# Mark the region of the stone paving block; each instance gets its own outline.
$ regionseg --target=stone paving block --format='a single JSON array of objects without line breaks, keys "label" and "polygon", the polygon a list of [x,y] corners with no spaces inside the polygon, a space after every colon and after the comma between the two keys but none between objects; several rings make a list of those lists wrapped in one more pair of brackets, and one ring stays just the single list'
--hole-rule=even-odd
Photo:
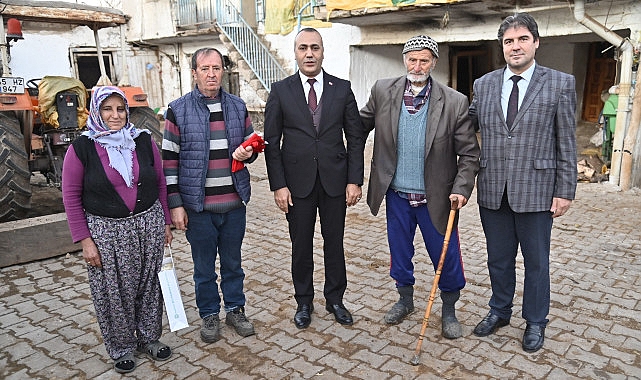
[{"label": "stone paving block", "polygon": [[92,379],[101,377],[104,378],[112,378],[114,374],[117,374],[113,370],[113,362],[110,358],[106,357],[107,358],[94,355],[90,356],[85,355],[83,360],[80,361],[75,364],[74,368],[82,372],[87,379],[91,378]]},{"label": "stone paving block", "polygon": [[263,379],[289,379],[292,371],[281,367],[282,366],[270,362],[266,362],[256,367],[251,370],[251,374]]},{"label": "stone paving block", "polygon": [[338,354],[330,351],[328,354],[318,359],[318,362],[330,368],[338,374],[340,375],[344,375],[354,367],[356,363],[352,361],[346,360],[344,356]]},{"label": "stone paving block", "polygon": [[[478,343],[470,347],[467,352],[481,359],[481,363],[491,362],[492,363],[499,366],[503,366],[513,358],[514,353],[510,352],[493,350],[489,350],[485,344]],[[481,366],[482,364],[478,365]]]},{"label": "stone paving block", "polygon": [[[553,368],[552,372],[547,376],[550,378],[565,378],[571,375],[575,376],[581,367],[581,362],[571,359],[565,357],[560,355],[553,357],[547,354],[546,356],[547,361],[553,363],[556,368]],[[562,377],[554,377],[555,372],[564,374]]]},{"label": "stone paving block", "polygon": [[[484,362],[480,366],[475,369],[475,376],[485,375],[485,378],[490,379],[494,379],[497,374],[501,373],[501,378],[506,379],[518,379],[521,371],[508,368],[502,365],[499,365],[489,360]],[[560,379],[566,377],[564,376],[557,378]]]},{"label": "stone paving block", "polygon": [[279,366],[284,366],[284,364],[294,359],[298,356],[294,353],[283,350],[276,346],[270,346],[269,349],[260,353],[260,356],[264,358],[269,358],[269,362],[270,361]]},{"label": "stone paving block", "polygon": [[634,365],[639,363],[635,363],[639,360],[639,355],[634,353],[624,352],[620,350],[603,343],[601,343],[596,345],[598,352],[602,355],[606,357],[616,358],[618,360],[627,365]]},{"label": "stone paving block", "polygon": [[[550,321],[554,323],[548,323],[548,327],[546,330],[546,335],[548,334],[553,335],[558,329],[565,330],[571,330],[572,332],[580,335],[586,328],[588,326],[583,326],[577,323],[578,314],[572,309],[566,311],[563,315],[558,316],[554,316]],[[559,304],[560,307],[563,304]],[[582,311],[578,311],[579,313]]]},{"label": "stone paving block", "polygon": [[53,365],[46,368],[42,371],[45,378],[49,380],[60,380],[75,379],[79,379],[83,378],[83,374],[78,370],[69,368],[65,368],[57,365]]},{"label": "stone paving block", "polygon": [[66,303],[64,307],[58,308],[60,309],[51,310],[51,313],[59,316],[64,319],[74,319],[74,317],[80,314],[85,313],[86,313],[86,310],[79,309],[74,305],[72,305],[68,303]]},{"label": "stone paving block", "polygon": [[357,379],[395,379],[393,378],[400,379],[403,378],[393,373],[386,372],[373,368],[366,363],[359,363],[351,372],[350,370],[350,375]]},{"label": "stone paving block", "polygon": [[638,333],[641,329],[639,327],[638,319],[635,321],[625,325],[617,323],[613,327],[611,331],[614,334],[619,334],[623,335],[637,339],[640,337]]},{"label": "stone paving block", "polygon": [[573,301],[572,305],[574,308],[581,309],[588,311],[588,310],[592,313],[597,313],[606,315],[611,306],[609,303],[601,302],[603,295],[598,292],[584,291],[575,291],[573,297]]},{"label": "stone paving block", "polygon": [[629,349],[634,350],[637,352],[641,352],[641,341],[638,336],[631,337],[633,336],[627,336],[624,342],[621,346]]},{"label": "stone paving block", "polygon": [[68,341],[73,339],[81,335],[85,334],[85,332],[75,327],[76,326],[65,325],[57,330],[57,333],[66,340]]},{"label": "stone paving block", "polygon": [[380,355],[375,351],[370,350],[367,346],[362,349],[360,349],[348,357],[352,361],[359,361],[367,363],[374,368],[380,368],[385,362],[390,359],[386,356]]},{"label": "stone paving block", "polygon": [[33,350],[28,341],[20,339],[16,339],[11,337],[12,344],[10,348],[6,350],[6,351],[11,362],[20,363],[22,359],[32,354]]},{"label": "stone paving block", "polygon": [[22,317],[29,320],[41,321],[50,319],[55,322],[55,321],[60,320],[56,317],[58,316],[53,315],[44,308],[42,308],[38,307],[38,308],[34,310],[31,312],[24,314]]},{"label": "stone paving block", "polygon": [[310,378],[322,372],[324,367],[315,364],[308,361],[301,357],[296,357],[296,358],[284,364],[284,366],[300,374],[304,378]]},{"label": "stone paving block", "polygon": [[608,315],[616,319],[624,321],[627,320],[632,324],[637,324],[633,321],[639,316],[639,310],[637,310],[627,307],[618,300],[613,300],[611,306],[608,311]]},{"label": "stone paving block", "polygon": [[568,352],[565,357],[571,360],[578,360],[586,363],[590,363],[598,368],[602,368],[608,365],[610,358],[601,355],[590,351],[586,351],[583,347],[577,346],[572,346]]},{"label": "stone paving block", "polygon": [[534,378],[540,379],[545,378],[554,367],[553,365],[547,364],[541,364],[537,359],[538,355],[536,353],[528,356],[520,355],[515,355],[506,365],[510,367],[516,368],[528,374]]},{"label": "stone paving block", "polygon": [[628,376],[620,373],[617,374],[600,367],[595,366],[592,363],[588,363],[580,369],[577,373],[577,377],[587,379],[592,379],[603,378],[607,377],[609,379],[628,379]]},{"label": "stone paving block", "polygon": [[41,351],[34,351],[29,355],[25,356],[17,362],[27,367],[30,371],[37,372],[56,363],[57,361],[47,356]]},{"label": "stone paving block", "polygon": [[366,331],[361,331],[360,333],[353,337],[350,341],[351,344],[359,345],[365,347],[369,351],[373,352],[377,352],[388,344],[387,340],[382,340],[377,337],[373,336]]},{"label": "stone paving block", "polygon": [[211,380],[213,376],[208,370],[204,369],[200,369],[200,371],[197,371],[192,374],[188,375],[185,375],[184,379],[189,380]]},{"label": "stone paving block", "polygon": [[9,375],[3,378],[6,380],[22,380],[30,378],[29,374],[27,369],[23,368],[16,372],[8,374]]},{"label": "stone paving block", "polygon": [[48,340],[52,339],[56,337],[56,335],[49,333],[43,328],[38,328],[20,336],[21,339],[24,339],[32,345],[37,345],[42,342]]},{"label": "stone paving block", "polygon": [[[24,297],[21,293],[16,293],[16,292],[15,288],[11,291],[15,293],[16,294],[11,294],[4,296],[3,295],[2,303],[9,307],[22,302],[24,301]],[[5,276],[4,280],[6,285],[11,285],[11,284],[7,278]],[[3,286],[3,288],[7,288],[9,287]]]},{"label": "stone paving block", "polygon": [[304,357],[308,361],[313,362],[317,361],[321,358],[329,354],[329,350],[324,348],[322,344],[318,346],[305,342],[305,344],[301,344],[296,347],[296,352],[300,355]]},{"label": "stone paving block", "polygon": [[634,364],[632,364],[622,361],[615,357],[611,360],[608,367],[608,371],[610,371],[621,376],[625,376],[625,378],[632,378],[637,379],[641,378],[641,369],[638,356],[637,354],[637,359]]},{"label": "stone paving block", "polygon": [[43,348],[48,356],[52,357],[56,357],[59,353],[67,353],[73,350],[77,350],[77,345],[73,345],[68,343],[63,340],[58,336],[54,336],[53,338],[45,341],[38,342],[32,345],[41,348]]},{"label": "stone paving block", "polygon": [[281,349],[286,351],[295,346],[304,342],[304,339],[294,338],[282,332],[281,332],[265,340],[267,342],[276,344]]},{"label": "stone paving block", "polygon": [[[205,356],[202,358],[193,362],[192,365],[199,368],[207,369],[212,374],[216,374],[221,373],[229,369],[234,367],[235,363],[227,360],[225,356],[223,351],[218,350],[222,355],[213,355],[210,353],[214,350],[209,350],[210,354]],[[225,358],[225,360],[222,359]]]},{"label": "stone paving block", "polygon": [[588,326],[583,334],[580,335],[595,342],[606,341],[614,347],[620,347],[628,338],[624,335],[612,334],[610,329],[602,329],[598,327],[594,326]]},{"label": "stone paving block", "polygon": [[4,313],[0,315],[0,328],[4,330],[9,326],[20,322],[21,320],[17,313],[12,308],[6,307],[3,304],[0,308]]}]

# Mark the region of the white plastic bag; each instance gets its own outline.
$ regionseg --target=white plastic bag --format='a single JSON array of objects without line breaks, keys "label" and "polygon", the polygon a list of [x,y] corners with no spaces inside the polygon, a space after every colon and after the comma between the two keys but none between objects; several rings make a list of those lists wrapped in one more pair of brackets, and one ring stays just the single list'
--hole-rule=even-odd
[{"label": "white plastic bag", "polygon": [[165,249],[169,251],[169,256],[164,256],[161,269],[158,275],[164,300],[165,307],[171,332],[173,332],[189,326],[187,320],[181,296],[173,259],[170,246]]}]

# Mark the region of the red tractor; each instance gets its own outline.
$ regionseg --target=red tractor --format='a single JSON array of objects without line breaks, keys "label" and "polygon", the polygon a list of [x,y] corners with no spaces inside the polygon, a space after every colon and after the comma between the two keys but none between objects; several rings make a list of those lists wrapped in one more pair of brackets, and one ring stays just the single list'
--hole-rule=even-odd
[{"label": "red tractor", "polygon": [[[55,76],[27,80],[12,76],[8,64],[10,41],[22,38],[18,33],[20,22],[14,18],[8,20],[7,25],[8,33],[6,33],[2,15],[10,14],[13,8],[17,14],[23,14],[27,11],[43,13],[42,9],[33,11],[34,7],[25,5],[26,11],[16,9],[20,6],[14,5],[7,7],[0,17],[0,50],[2,63],[0,77],[0,222],[23,219],[27,217],[30,209],[32,192],[30,181],[33,174],[38,172],[44,175],[49,185],[61,188],[62,164],[67,149],[74,139],[84,131],[88,112],[86,108],[87,100],[90,94],[79,79]],[[160,124],[153,110],[149,108],[147,96],[140,87],[118,86],[127,96],[130,109],[130,121],[139,128],[149,129],[158,145],[163,140]],[[97,32],[98,28],[114,25],[114,20],[103,24],[93,23],[99,63],[103,60]],[[98,83],[109,84],[104,65],[100,64],[102,76]],[[121,13],[114,13],[114,19],[121,20],[120,25],[127,21]],[[66,23],[80,23],[77,19]],[[95,19],[95,15],[91,15],[87,18]],[[1,44],[6,38],[7,44]]]}]

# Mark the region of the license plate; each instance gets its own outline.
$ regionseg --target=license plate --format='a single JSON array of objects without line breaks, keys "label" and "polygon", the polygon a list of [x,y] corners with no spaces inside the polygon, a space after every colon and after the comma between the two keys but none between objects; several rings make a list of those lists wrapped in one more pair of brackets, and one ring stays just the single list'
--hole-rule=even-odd
[{"label": "license plate", "polygon": [[24,83],[24,78],[14,77],[0,77],[0,93],[22,94],[25,90]]}]

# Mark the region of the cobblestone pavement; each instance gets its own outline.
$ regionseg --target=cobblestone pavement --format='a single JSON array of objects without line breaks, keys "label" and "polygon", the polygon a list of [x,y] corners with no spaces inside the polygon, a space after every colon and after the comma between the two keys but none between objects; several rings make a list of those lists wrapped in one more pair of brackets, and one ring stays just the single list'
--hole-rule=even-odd
[{"label": "cobblestone pavement", "polygon": [[[183,233],[176,231],[173,249],[190,327],[171,334],[165,319],[163,340],[173,348],[175,354],[166,362],[155,362],[140,356],[137,369],[126,377],[140,379],[414,379],[488,379],[492,378],[511,379],[612,379],[641,378],[641,191],[635,190],[623,193],[610,184],[578,184],[577,198],[568,214],[554,222],[551,260],[552,302],[544,349],[531,355],[521,350],[521,338],[525,324],[520,314],[523,271],[518,272],[517,296],[511,325],[486,338],[475,337],[471,331],[486,313],[490,293],[485,248],[475,197],[461,212],[460,235],[468,283],[458,304],[458,318],[462,322],[464,337],[450,341],[440,336],[440,300],[437,296],[423,343],[420,366],[410,366],[434,274],[417,233],[417,276],[416,297],[417,311],[399,326],[385,326],[382,316],[398,297],[388,273],[388,253],[384,215],[371,216],[364,201],[348,210],[345,244],[349,283],[344,302],[356,319],[352,327],[341,326],[324,310],[322,256],[316,255],[316,308],[310,328],[298,331],[292,322],[295,306],[290,274],[290,246],[285,218],[276,208],[266,178],[263,157],[251,166],[254,194],[248,209],[248,226],[243,248],[246,277],[247,312],[258,334],[243,339],[223,323],[222,340],[208,345],[199,340],[200,322],[195,305],[190,249]],[[0,379],[121,378],[114,371],[103,345],[89,293],[86,271],[78,251],[54,258],[0,269]],[[316,239],[316,253],[322,252],[322,241]]]}]

